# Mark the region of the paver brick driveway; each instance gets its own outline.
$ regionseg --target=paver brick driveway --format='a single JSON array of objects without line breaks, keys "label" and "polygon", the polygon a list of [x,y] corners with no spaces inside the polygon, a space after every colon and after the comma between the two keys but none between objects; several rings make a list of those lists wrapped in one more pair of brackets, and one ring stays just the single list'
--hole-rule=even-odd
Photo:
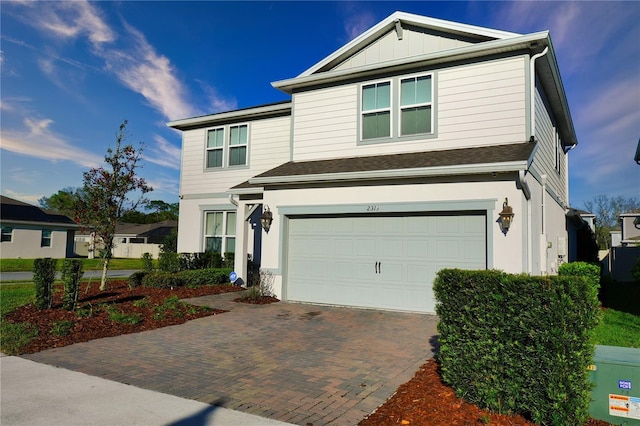
[{"label": "paver brick driveway", "polygon": [[223,314],[199,319],[180,325],[134,334],[96,340],[25,356],[29,359],[140,387],[300,425],[355,425],[392,395],[399,385],[409,380],[422,364],[433,355],[437,316],[287,303],[258,306],[234,303],[230,300],[238,295],[228,294],[191,299],[192,303],[233,310]]}]

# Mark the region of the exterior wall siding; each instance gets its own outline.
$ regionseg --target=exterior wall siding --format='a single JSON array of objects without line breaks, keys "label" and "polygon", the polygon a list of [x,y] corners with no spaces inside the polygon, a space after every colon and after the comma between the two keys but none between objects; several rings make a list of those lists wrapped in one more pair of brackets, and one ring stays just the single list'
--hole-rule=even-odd
[{"label": "exterior wall siding", "polygon": [[340,70],[351,69],[360,66],[369,65],[377,63],[445,50],[466,46],[472,44],[471,42],[441,35],[428,33],[424,31],[420,31],[414,27],[403,28],[403,35],[402,40],[398,39],[397,33],[393,30],[383,36],[378,40],[338,65],[333,69]]},{"label": "exterior wall siding", "polygon": [[556,147],[555,124],[547,107],[539,88],[535,92],[535,124],[536,138],[539,144],[535,160],[531,167],[538,176],[547,175],[547,187],[561,200],[563,204],[568,205],[568,197],[566,175],[567,177],[567,155],[561,152],[559,164],[559,170],[556,169]]},{"label": "exterior wall siding", "polygon": [[[73,253],[67,253],[68,233],[67,229],[59,229],[45,228],[52,230],[50,247],[41,247],[42,228],[32,227],[7,223],[7,226],[13,227],[12,242],[2,242],[0,246],[0,258],[43,258],[47,257],[54,258],[65,258]],[[71,238],[71,243],[73,246],[73,238]]]},{"label": "exterior wall siding", "polygon": [[248,166],[244,167],[227,168],[212,170],[205,169],[205,148],[207,128],[184,131],[183,136],[182,163],[181,173],[180,192],[183,195],[223,193],[232,187],[245,181],[254,176],[289,160],[290,154],[290,117],[280,117],[249,122]]},{"label": "exterior wall siding", "polygon": [[[523,56],[438,70],[434,72],[435,113],[434,134],[409,140],[398,139],[369,144],[359,143],[359,84],[355,83],[345,86],[325,88],[296,94],[294,98],[294,140],[293,157],[296,162],[331,158],[370,155],[379,155],[430,150],[438,150],[510,143],[523,143],[526,139],[526,96],[525,73],[526,62]],[[398,87],[393,87],[391,91],[397,91]]]}]

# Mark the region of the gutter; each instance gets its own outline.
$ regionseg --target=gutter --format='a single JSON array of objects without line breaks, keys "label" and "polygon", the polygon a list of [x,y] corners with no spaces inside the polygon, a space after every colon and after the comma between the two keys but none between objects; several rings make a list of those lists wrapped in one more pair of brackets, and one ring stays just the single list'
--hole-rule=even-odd
[{"label": "gutter", "polygon": [[530,111],[531,125],[530,134],[533,141],[535,141],[536,128],[535,121],[535,95],[536,91],[535,82],[536,77],[535,70],[535,61],[539,58],[547,54],[548,50],[548,46],[545,46],[544,50],[541,52],[532,56],[530,62]]}]

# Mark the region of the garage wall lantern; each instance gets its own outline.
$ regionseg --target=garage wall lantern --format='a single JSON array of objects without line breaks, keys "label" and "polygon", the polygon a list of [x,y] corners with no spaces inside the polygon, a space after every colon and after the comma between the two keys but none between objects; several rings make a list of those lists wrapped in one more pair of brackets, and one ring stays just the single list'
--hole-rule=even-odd
[{"label": "garage wall lantern", "polygon": [[503,204],[503,210],[499,213],[500,219],[500,224],[503,231],[505,233],[508,231],[511,225],[514,215],[512,207],[508,205],[508,198],[505,198],[505,202]]},{"label": "garage wall lantern", "polygon": [[261,224],[266,233],[268,233],[270,228],[273,221],[273,218],[272,213],[269,208],[268,205],[265,205],[261,216],[260,219]]}]

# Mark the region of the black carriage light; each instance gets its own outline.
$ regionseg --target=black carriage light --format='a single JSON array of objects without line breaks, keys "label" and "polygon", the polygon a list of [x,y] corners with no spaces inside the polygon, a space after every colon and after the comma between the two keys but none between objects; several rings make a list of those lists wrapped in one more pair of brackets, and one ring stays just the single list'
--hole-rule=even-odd
[{"label": "black carriage light", "polygon": [[273,217],[268,205],[265,205],[264,208],[263,212],[260,218],[260,221],[262,226],[266,233],[268,233],[270,228],[273,221]]},{"label": "black carriage light", "polygon": [[510,228],[514,215],[512,207],[508,205],[508,200],[509,199],[505,198],[505,202],[503,204],[503,209],[499,214],[500,218],[500,222],[502,229],[506,232]]}]

